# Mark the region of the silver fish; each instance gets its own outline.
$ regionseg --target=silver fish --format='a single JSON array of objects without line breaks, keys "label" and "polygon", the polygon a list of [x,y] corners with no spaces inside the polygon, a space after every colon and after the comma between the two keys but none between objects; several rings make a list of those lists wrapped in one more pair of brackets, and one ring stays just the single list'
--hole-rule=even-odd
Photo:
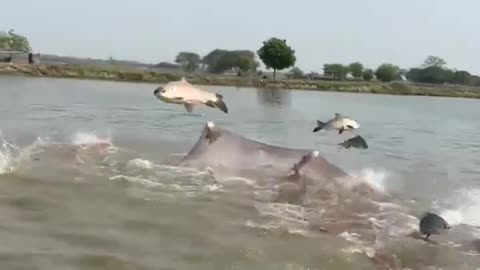
[{"label": "silver fish", "polygon": [[223,96],[219,94],[206,91],[194,86],[188,82],[183,76],[180,81],[173,81],[166,84],[165,86],[156,88],[153,93],[157,98],[167,103],[179,104],[183,104],[186,109],[189,113],[193,112],[194,106],[202,104],[214,108],[218,108],[225,113],[228,113],[228,109],[226,105],[223,100]]},{"label": "silver fish", "polygon": [[317,132],[323,129],[326,130],[330,130],[334,129],[338,130],[340,135],[344,130],[349,130],[358,129],[360,126],[356,121],[348,117],[342,115],[338,113],[335,113],[334,118],[326,122],[324,122],[317,120],[317,127],[313,128],[313,132]]}]

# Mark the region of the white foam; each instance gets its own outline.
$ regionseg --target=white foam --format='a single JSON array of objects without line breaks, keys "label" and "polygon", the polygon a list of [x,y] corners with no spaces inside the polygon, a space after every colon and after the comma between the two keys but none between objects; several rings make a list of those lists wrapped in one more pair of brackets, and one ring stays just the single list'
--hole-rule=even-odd
[{"label": "white foam", "polygon": [[78,132],[72,136],[71,143],[75,145],[88,145],[102,143],[106,143],[111,144],[111,138],[102,138],[98,136],[95,132]]},{"label": "white foam", "polygon": [[17,152],[18,148],[15,145],[10,143],[3,138],[1,130],[0,131],[0,174],[8,173],[13,171],[14,169],[14,155],[19,153]]},{"label": "white foam", "polygon": [[348,247],[341,250],[343,252],[352,254],[357,253],[365,254],[366,255],[371,258],[375,258],[374,257],[376,253],[374,249],[375,248],[363,246],[350,246],[352,247]]},{"label": "white foam", "polygon": [[143,178],[130,176],[122,175],[117,175],[115,176],[109,177],[109,180],[116,181],[124,181],[141,184],[147,186],[151,187],[164,186],[162,183],[155,182],[151,180]]},{"label": "white foam", "polygon": [[138,158],[128,161],[127,166],[135,167],[145,169],[151,169],[155,166],[154,165],[151,161]]},{"label": "white foam", "polygon": [[314,152],[312,153],[314,157],[317,157],[319,155],[319,151],[315,150],[316,151],[312,151]]},{"label": "white foam", "polygon": [[451,226],[461,224],[463,221],[463,217],[461,212],[457,210],[446,209],[442,211],[441,210],[440,216],[444,218]]},{"label": "white foam", "polygon": [[366,168],[359,171],[361,172],[352,173],[352,176],[358,180],[362,182],[366,183],[372,188],[379,192],[385,193],[386,191],[385,181],[386,179],[389,175],[387,171],[379,170],[375,170],[370,168]]},{"label": "white foam", "polygon": [[213,128],[215,126],[213,121],[209,121],[208,120],[207,125],[209,128]]},{"label": "white foam", "polygon": [[350,233],[346,231],[338,235],[339,236],[343,238],[348,241],[353,242],[357,242],[360,236],[359,234],[355,233]]},{"label": "white foam", "polygon": [[224,177],[223,179],[222,177],[222,182],[238,182],[243,183],[250,186],[254,186],[256,185],[256,181],[252,179],[241,177]]},{"label": "white foam", "polygon": [[465,224],[475,226],[480,226],[480,212],[478,211],[480,208],[480,189],[462,189],[457,192],[458,201],[461,201],[457,207],[445,209],[442,209],[439,214],[441,216],[451,225]]},{"label": "white foam", "polygon": [[3,174],[11,171],[11,164],[10,160],[4,153],[0,152],[0,174]]}]

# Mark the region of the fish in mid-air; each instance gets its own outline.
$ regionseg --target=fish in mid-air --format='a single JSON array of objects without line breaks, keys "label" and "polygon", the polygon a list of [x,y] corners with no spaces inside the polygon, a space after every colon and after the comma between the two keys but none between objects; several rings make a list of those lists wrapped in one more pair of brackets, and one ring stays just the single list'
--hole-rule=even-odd
[{"label": "fish in mid-air", "polygon": [[351,147],[356,148],[363,149],[367,149],[368,147],[368,145],[364,139],[359,135],[356,136],[346,140],[344,142],[337,144],[347,149]]},{"label": "fish in mid-air", "polygon": [[153,93],[157,98],[167,103],[179,104],[183,104],[186,109],[189,113],[193,112],[194,107],[197,105],[203,104],[210,107],[219,109],[225,113],[228,113],[228,109],[226,105],[223,100],[223,96],[217,93],[212,93],[201,89],[191,84],[183,77],[178,81],[173,81],[166,84],[165,86],[156,88]]},{"label": "fish in mid-air", "polygon": [[440,216],[439,215],[428,212],[422,217],[420,221],[419,228],[420,233],[424,234],[425,236],[424,240],[428,242],[428,237],[433,234],[439,234],[443,233],[447,231],[451,228],[449,224]]},{"label": "fish in mid-air", "polygon": [[335,112],[334,118],[325,122],[324,122],[317,120],[317,127],[313,128],[313,132],[317,132],[323,129],[326,130],[330,130],[334,129],[338,130],[340,135],[344,130],[349,130],[358,129],[360,126],[357,122],[349,117],[341,115],[342,114],[336,113]]}]

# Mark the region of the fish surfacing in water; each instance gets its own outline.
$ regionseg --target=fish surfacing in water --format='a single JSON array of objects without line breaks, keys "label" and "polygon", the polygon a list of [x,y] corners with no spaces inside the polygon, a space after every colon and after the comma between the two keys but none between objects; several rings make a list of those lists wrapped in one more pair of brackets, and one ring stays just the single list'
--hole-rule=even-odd
[{"label": "fish surfacing in water", "polygon": [[194,86],[188,82],[183,76],[180,81],[173,81],[168,83],[163,87],[159,87],[154,90],[153,94],[159,99],[167,103],[178,104],[183,104],[189,113],[193,112],[195,106],[203,104],[210,107],[219,109],[225,113],[228,113],[228,109],[226,105],[223,100],[223,96],[219,94],[206,91]]},{"label": "fish surfacing in water", "polygon": [[451,228],[449,224],[440,216],[439,215],[428,212],[422,217],[420,221],[419,228],[420,233],[424,234],[425,236],[424,240],[428,240],[429,236],[433,234],[441,234],[447,231]]},{"label": "fish surfacing in water", "polygon": [[351,147],[356,148],[363,149],[367,149],[368,147],[368,145],[364,139],[359,135],[356,136],[346,140],[344,142],[337,144],[347,149]]}]

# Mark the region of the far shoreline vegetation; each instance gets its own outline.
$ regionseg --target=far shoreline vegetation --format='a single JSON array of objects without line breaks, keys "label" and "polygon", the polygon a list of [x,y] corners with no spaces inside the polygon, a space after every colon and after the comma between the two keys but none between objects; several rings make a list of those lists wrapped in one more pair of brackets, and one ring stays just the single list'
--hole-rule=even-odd
[{"label": "far shoreline vegetation", "polygon": [[[366,68],[358,61],[347,65],[334,63],[324,65],[323,75],[313,72],[306,74],[299,68],[295,66],[296,59],[295,52],[284,39],[272,38],[267,40],[257,52],[246,50],[226,50],[216,49],[203,57],[191,52],[180,52],[173,63],[164,62],[154,65],[130,61],[89,59],[33,54],[28,39],[11,31],[7,33],[0,31],[0,74],[21,75],[28,76],[138,82],[162,84],[185,77],[193,84],[263,88],[288,88],[292,89],[360,93],[475,98],[480,98],[480,77],[461,70],[448,69],[444,60],[435,56],[428,56],[420,68],[402,69],[392,64],[382,64],[374,70]],[[256,59],[257,54],[268,70],[273,69],[273,73],[257,71],[259,64]],[[289,72],[278,72],[290,68]]]}]

